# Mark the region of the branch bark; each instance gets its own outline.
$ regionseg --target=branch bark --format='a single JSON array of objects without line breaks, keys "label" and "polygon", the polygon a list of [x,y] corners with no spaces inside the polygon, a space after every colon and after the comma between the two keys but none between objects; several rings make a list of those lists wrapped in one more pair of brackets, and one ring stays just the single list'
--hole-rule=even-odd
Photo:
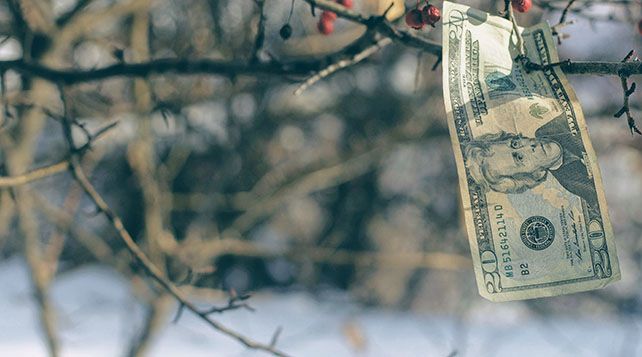
[{"label": "branch bark", "polygon": [[54,175],[66,171],[69,167],[69,162],[65,160],[55,164],[33,170],[24,174],[13,176],[0,176],[0,188],[13,187],[22,185]]},{"label": "branch bark", "polygon": [[[284,64],[275,62],[251,64],[241,63],[237,61],[194,60],[161,59],[138,63],[121,63],[98,69],[84,70],[58,69],[22,60],[0,61],[0,71],[12,70],[28,77],[37,77],[55,83],[60,83],[69,85],[103,80],[116,77],[144,77],[172,73],[186,75],[206,74],[232,77],[240,75],[249,75],[253,76],[264,75],[308,75],[318,70],[322,69],[319,62],[311,61],[301,61]],[[559,66],[566,74],[577,75],[606,75],[619,76],[623,74],[627,76],[642,74],[642,62],[629,62],[625,63],[600,61],[569,61]],[[394,39],[412,47],[418,48],[428,53],[437,54],[441,52],[441,45],[430,43],[429,47],[423,42],[417,41],[412,37],[403,35],[404,40]]]},{"label": "branch bark", "polygon": [[319,68],[318,62],[299,62],[285,65],[274,62],[253,64],[242,63],[238,61],[196,60],[161,59],[138,63],[120,63],[98,69],[83,70],[63,69],[57,69],[18,59],[20,60],[0,61],[0,72],[9,70],[13,70],[28,77],[38,77],[49,81],[68,85],[102,80],[115,77],[145,77],[155,74],[173,73],[186,75],[205,74],[214,74],[226,76],[271,74],[276,75],[286,75],[307,74]]},{"label": "branch bark", "polygon": [[64,115],[61,122],[64,136],[70,151],[69,165],[70,171],[75,180],[96,206],[99,212],[104,214],[138,264],[142,267],[144,271],[170,295],[178,301],[181,307],[189,310],[214,329],[226,335],[235,339],[246,347],[253,349],[270,353],[276,356],[288,356],[287,354],[279,350],[272,344],[264,344],[251,339],[210,318],[207,311],[202,311],[196,305],[189,301],[188,297],[168,278],[164,275],[162,271],[141,248],[126,229],[121,219],[109,206],[92,184],[80,165],[79,158],[79,151],[74,142],[72,135],[72,123],[69,115],[66,88],[61,85],[59,89],[62,101]]},{"label": "branch bark", "polygon": [[163,275],[160,269],[156,266],[136,243],[133,238],[125,228],[119,216],[114,213],[88,179],[77,161],[77,158],[73,157],[70,161],[72,173],[76,181],[82,188],[99,210],[102,213],[106,216],[110,223],[135,259],[149,275],[183,306],[198,316],[205,322],[213,328],[235,339],[247,347],[271,353],[277,356],[288,356],[284,352],[280,351],[271,345],[259,343],[244,336],[209,318],[205,312],[203,312],[192,303],[188,299],[180,289]]}]

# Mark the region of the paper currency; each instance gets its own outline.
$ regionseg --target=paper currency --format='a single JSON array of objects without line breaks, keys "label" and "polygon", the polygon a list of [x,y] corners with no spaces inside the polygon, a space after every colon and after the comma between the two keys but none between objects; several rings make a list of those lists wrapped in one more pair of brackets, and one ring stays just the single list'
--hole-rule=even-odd
[{"label": "paper currency", "polygon": [[[579,103],[563,72],[557,67],[527,72],[515,59],[520,53],[520,44],[510,21],[462,5],[444,2],[443,61],[444,98],[457,166],[465,218],[479,291],[482,296],[492,301],[504,301],[557,295],[600,288],[621,277],[599,169]],[[525,54],[533,63],[544,65],[557,62],[558,58],[549,26],[544,24],[520,30]]]}]

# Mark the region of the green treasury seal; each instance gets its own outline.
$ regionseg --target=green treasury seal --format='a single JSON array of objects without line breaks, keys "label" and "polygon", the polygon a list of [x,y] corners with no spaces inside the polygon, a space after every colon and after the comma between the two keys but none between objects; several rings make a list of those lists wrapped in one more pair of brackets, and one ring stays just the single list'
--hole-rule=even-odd
[{"label": "green treasury seal", "polygon": [[523,243],[529,248],[535,250],[543,250],[549,247],[553,242],[555,235],[555,230],[551,221],[544,217],[540,216],[531,216],[522,223],[520,231],[520,236]]}]

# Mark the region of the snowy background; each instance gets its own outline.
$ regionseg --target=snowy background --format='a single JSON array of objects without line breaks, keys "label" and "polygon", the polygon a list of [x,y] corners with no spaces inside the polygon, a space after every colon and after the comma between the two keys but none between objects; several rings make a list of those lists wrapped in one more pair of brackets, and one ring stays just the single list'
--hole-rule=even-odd
[{"label": "snowy background", "polygon": [[[448,356],[454,353],[459,356],[642,356],[642,320],[638,318],[607,318],[595,316],[588,307],[584,316],[541,317],[525,309],[521,303],[494,304],[472,296],[469,302],[474,306],[462,307],[467,313],[457,317],[436,313],[401,312],[389,309],[368,308],[357,304],[344,294],[334,291],[313,295],[309,293],[292,291],[287,293],[261,292],[252,299],[256,312],[242,311],[226,313],[218,320],[239,331],[263,341],[269,341],[274,330],[284,326],[278,346],[294,356]],[[138,322],[133,316],[140,315],[140,307],[129,288],[129,283],[107,267],[88,266],[59,278],[52,288],[54,302],[59,312],[60,330],[63,340],[63,356],[82,357],[119,356]],[[0,284],[5,288],[0,293],[0,304],[3,308],[0,323],[0,356],[46,356],[46,350],[40,340],[24,263],[18,258],[12,258],[0,264]],[[244,349],[236,342],[213,331],[186,312],[177,324],[169,323],[154,339],[154,345],[148,354],[159,357],[188,356],[260,356],[265,354]],[[221,304],[225,301],[210,301]]]}]

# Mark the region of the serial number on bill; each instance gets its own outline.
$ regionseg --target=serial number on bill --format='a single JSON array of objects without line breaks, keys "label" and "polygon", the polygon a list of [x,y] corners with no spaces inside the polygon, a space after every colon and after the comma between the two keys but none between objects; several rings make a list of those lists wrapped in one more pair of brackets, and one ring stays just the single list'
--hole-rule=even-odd
[{"label": "serial number on bill", "polygon": [[[514,277],[515,270],[513,265],[507,231],[506,222],[504,218],[503,207],[500,205],[495,205],[494,208],[496,212],[495,216],[498,235],[500,239],[499,241],[500,255],[499,257],[504,275],[508,278]],[[530,274],[528,263],[519,263],[519,274],[522,276],[526,276]]]}]

